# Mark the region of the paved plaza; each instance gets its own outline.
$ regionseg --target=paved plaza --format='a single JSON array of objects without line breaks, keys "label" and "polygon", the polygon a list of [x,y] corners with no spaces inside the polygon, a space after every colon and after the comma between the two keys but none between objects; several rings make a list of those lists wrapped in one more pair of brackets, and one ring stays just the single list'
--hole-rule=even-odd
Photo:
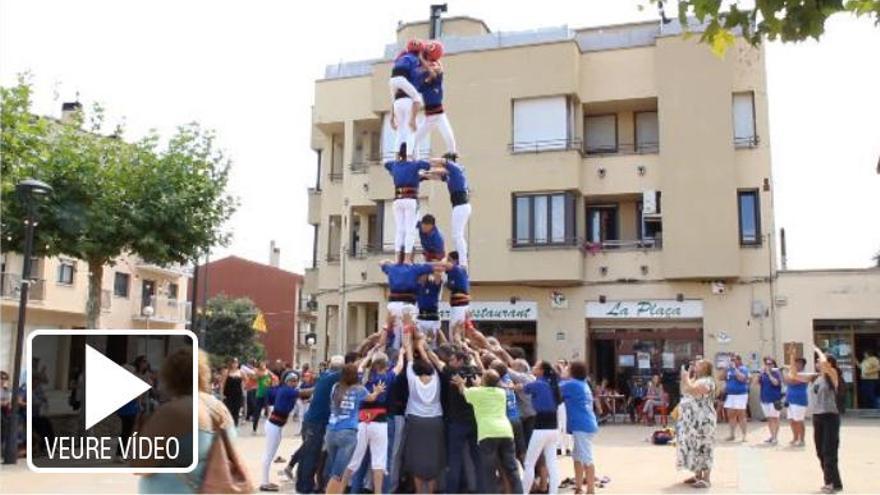
[{"label": "paved plaza", "polygon": [[[716,452],[712,486],[708,491],[715,493],[817,493],[822,481],[812,442],[809,437],[806,447],[794,449],[783,445],[768,448],[760,444],[767,436],[764,423],[752,422],[747,444],[718,442]],[[687,493],[696,491],[680,483],[687,475],[674,469],[675,447],[650,445],[646,440],[652,430],[644,425],[604,425],[597,438],[595,451],[598,476],[608,476],[612,481],[596,493]],[[880,486],[880,419],[846,418],[841,433],[840,465],[846,493],[879,493]],[[0,489],[3,493],[31,493],[52,492],[75,493],[133,493],[137,491],[137,475],[55,474],[36,474],[28,471],[22,460],[16,467],[1,466]],[[243,429],[238,442],[253,476],[257,478],[265,441],[261,435],[252,436],[248,427]],[[289,425],[280,452],[287,456],[299,443]],[[562,457],[563,477],[573,476],[570,458]],[[293,485],[284,481],[281,492],[293,493]],[[782,445],[788,442],[789,432],[785,429],[780,435]],[[274,464],[273,475],[278,472],[284,464]],[[727,432],[725,427],[717,432],[721,440]],[[812,434],[812,428],[808,426],[808,437]]]}]

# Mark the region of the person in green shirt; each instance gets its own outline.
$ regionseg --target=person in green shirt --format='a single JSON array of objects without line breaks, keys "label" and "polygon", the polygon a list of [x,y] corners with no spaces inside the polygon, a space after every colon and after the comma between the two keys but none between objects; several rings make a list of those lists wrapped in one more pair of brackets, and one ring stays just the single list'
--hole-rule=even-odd
[{"label": "person in green shirt", "polygon": [[499,493],[496,472],[496,465],[500,467],[511,483],[511,493],[523,493],[518,463],[516,459],[513,430],[507,416],[507,396],[505,390],[500,387],[500,376],[492,369],[485,371],[481,379],[475,381],[473,387],[467,389],[465,379],[460,376],[454,376],[451,381],[460,391],[468,403],[472,405],[477,426],[478,442],[482,464],[479,491],[483,493]]},{"label": "person in green shirt", "polygon": [[272,384],[272,374],[268,368],[266,361],[262,361],[255,374],[255,378],[257,385],[255,396],[255,407],[252,413],[253,431],[256,434],[260,418],[268,405],[267,401],[268,397],[268,391]]}]

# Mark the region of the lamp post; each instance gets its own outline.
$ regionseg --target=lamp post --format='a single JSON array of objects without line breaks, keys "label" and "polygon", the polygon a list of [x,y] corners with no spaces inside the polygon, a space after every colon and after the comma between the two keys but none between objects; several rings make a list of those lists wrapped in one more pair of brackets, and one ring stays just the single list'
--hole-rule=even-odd
[{"label": "lamp post", "polygon": [[316,367],[315,358],[315,349],[317,341],[317,334],[313,332],[305,335],[305,343],[309,346],[310,350],[310,362],[311,366]]},{"label": "lamp post", "polygon": [[7,436],[3,460],[4,464],[15,464],[17,460],[17,443],[18,415],[16,411],[16,404],[21,375],[21,364],[28,297],[31,271],[34,231],[36,224],[36,200],[47,196],[53,192],[52,187],[45,183],[34,179],[26,179],[16,185],[16,194],[25,207],[26,212],[25,223],[25,240],[20,292],[20,298],[12,375],[12,412],[10,416],[8,430],[4,432]]}]

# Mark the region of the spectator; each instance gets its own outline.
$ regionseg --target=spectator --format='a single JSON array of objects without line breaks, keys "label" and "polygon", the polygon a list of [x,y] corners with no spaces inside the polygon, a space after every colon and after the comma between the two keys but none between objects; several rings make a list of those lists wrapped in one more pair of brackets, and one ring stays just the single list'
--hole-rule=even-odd
[{"label": "spectator", "polygon": [[864,351],[863,360],[859,363],[860,373],[860,378],[859,387],[861,402],[861,406],[868,409],[878,408],[877,394],[880,389],[880,361],[877,357],[875,351],[870,349]]},{"label": "spectator", "polygon": [[582,493],[582,488],[586,482],[586,493],[594,493],[595,487],[595,466],[592,447],[592,441],[598,431],[598,426],[593,407],[593,397],[589,386],[586,382],[587,374],[586,362],[581,361],[574,361],[569,365],[567,378],[560,383],[560,391],[566,407],[567,428],[574,438],[574,446],[573,459],[575,475],[575,493]]},{"label": "spectator", "polygon": [[558,376],[552,366],[547,361],[539,361],[534,368],[534,374],[538,379],[525,385],[524,390],[530,397],[532,405],[536,412],[535,427],[530,438],[525,458],[524,469],[523,487],[525,495],[530,492],[535,473],[535,467],[542,454],[549,474],[548,493],[553,494],[558,492],[560,480],[556,451],[556,447],[559,442],[557,408],[562,402]]},{"label": "spectator", "polygon": [[685,469],[693,472],[694,476],[684,482],[698,488],[708,488],[710,484],[710,475],[713,464],[713,453],[716,425],[716,415],[713,404],[715,387],[712,365],[709,361],[700,360],[687,369],[683,367],[681,373],[681,382],[680,386],[682,397],[679,406],[680,416],[678,434],[676,462],[678,469]]},{"label": "spectator", "polygon": [[824,485],[820,488],[823,493],[833,493],[843,490],[842,483],[838,467],[838,460],[840,421],[838,399],[845,385],[834,357],[826,355],[816,347],[815,352],[818,358],[817,367],[819,374],[814,380],[811,389],[813,408],[814,441],[817,453],[823,473]]},{"label": "spectator", "polygon": [[667,405],[664,400],[664,390],[659,375],[654,375],[647,388],[642,410],[650,425],[654,425],[655,408]]},{"label": "spectator", "polygon": [[[404,464],[406,469],[414,478],[417,493],[434,493],[437,487],[437,479],[445,468],[445,450],[443,412],[441,404],[440,381],[438,374],[429,361],[424,339],[419,338],[417,342],[413,342],[414,336],[414,328],[408,319],[405,324],[406,334],[404,338],[407,361],[407,376],[409,395],[406,410],[406,429],[404,449]],[[420,356],[417,360],[414,355],[414,346],[419,352]]]},{"label": "spectator", "polygon": [[238,358],[230,358],[227,367],[224,371],[222,380],[223,384],[222,394],[224,403],[228,409],[235,427],[238,427],[240,414],[243,403],[243,374],[240,368]]}]

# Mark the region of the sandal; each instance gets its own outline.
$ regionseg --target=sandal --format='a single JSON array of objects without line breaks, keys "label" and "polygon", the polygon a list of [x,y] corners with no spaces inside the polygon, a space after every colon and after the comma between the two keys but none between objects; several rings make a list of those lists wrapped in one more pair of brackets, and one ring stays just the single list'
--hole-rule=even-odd
[{"label": "sandal", "polygon": [[691,477],[689,478],[684,480],[683,483],[686,484],[692,485],[698,481],[696,477]]},{"label": "sandal", "polygon": [[699,479],[701,480],[696,480],[694,484],[692,485],[694,488],[701,489],[709,488],[711,485],[707,480]]},{"label": "sandal", "polygon": [[273,483],[269,483],[269,484],[262,485],[259,487],[260,491],[269,492],[278,492],[280,488],[279,487],[278,485]]}]

